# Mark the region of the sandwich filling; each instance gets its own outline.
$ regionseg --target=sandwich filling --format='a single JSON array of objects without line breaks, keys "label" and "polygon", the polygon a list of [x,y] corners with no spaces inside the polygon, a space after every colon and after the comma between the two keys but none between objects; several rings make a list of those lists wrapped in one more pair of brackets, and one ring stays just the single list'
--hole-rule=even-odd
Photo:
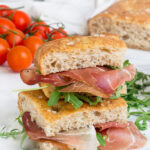
[{"label": "sandwich filling", "polygon": [[55,86],[56,87],[64,86],[63,88],[58,91],[61,92],[74,92],[85,93],[89,93],[95,96],[99,96],[104,98],[108,98],[112,96],[115,93],[116,89],[127,81],[131,81],[134,77],[136,72],[134,65],[129,65],[121,69],[118,69],[114,70],[107,67],[98,67],[100,66],[80,69],[72,70],[56,73],[45,75],[38,74],[35,70],[31,69],[27,69],[22,71],[20,74],[22,79],[24,83],[31,85],[41,82],[43,82],[51,84]]},{"label": "sandwich filling", "polygon": [[[97,150],[97,146],[101,150],[127,150],[136,149],[140,148],[144,146],[147,140],[146,139],[132,122],[128,122],[123,124],[115,122],[110,122],[97,124],[93,126],[83,129],[68,131],[63,131],[59,133],[58,133],[54,136],[50,137],[46,136],[43,129],[39,127],[36,123],[36,122],[31,120],[31,117],[29,112],[25,112],[22,119],[26,132],[31,139],[35,141],[40,141],[44,142],[53,141],[67,145],[70,147],[74,148],[77,150]],[[96,131],[101,134],[104,138],[106,145],[99,144],[96,138]]]}]

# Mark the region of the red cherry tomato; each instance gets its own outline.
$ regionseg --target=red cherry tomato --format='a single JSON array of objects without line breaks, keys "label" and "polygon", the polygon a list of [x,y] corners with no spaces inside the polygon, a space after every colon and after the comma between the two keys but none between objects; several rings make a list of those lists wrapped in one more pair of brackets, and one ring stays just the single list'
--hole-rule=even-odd
[{"label": "red cherry tomato", "polygon": [[39,37],[41,39],[47,39],[47,37],[45,33],[43,31],[39,30],[32,35]]},{"label": "red cherry tomato", "polygon": [[27,68],[31,65],[32,61],[32,55],[30,51],[27,47],[23,46],[16,46],[14,47],[8,52],[7,59],[8,64],[11,69],[16,72],[20,72],[22,69],[26,69]]},{"label": "red cherry tomato", "polygon": [[50,29],[48,25],[47,27],[47,24],[43,21],[38,21],[40,22],[36,22],[32,23],[32,32],[37,31],[39,30],[44,32],[46,34],[50,33]]},{"label": "red cherry tomato", "polygon": [[17,26],[15,27],[23,31],[26,29],[28,24],[30,23],[31,19],[28,15],[29,14],[24,13],[26,12],[21,11],[17,11],[19,10],[15,11],[12,17],[12,19],[13,23]]},{"label": "red cherry tomato", "polygon": [[6,17],[11,15],[9,14],[12,14],[14,10],[13,10],[9,7],[6,5],[0,5],[0,16],[2,17]]},{"label": "red cherry tomato", "polygon": [[0,17],[0,34],[4,34],[8,32],[8,30],[14,29],[15,27],[14,23],[8,19],[3,17]]},{"label": "red cherry tomato", "polygon": [[16,29],[14,29],[10,32],[8,32],[7,40],[10,45],[10,46],[14,46],[22,44],[25,37],[24,33],[20,30]]},{"label": "red cherry tomato", "polygon": [[57,39],[63,38],[67,37],[67,34],[65,30],[61,28],[56,29],[58,30],[54,29],[52,30],[50,34],[51,36],[51,38],[52,40]]},{"label": "red cherry tomato", "polygon": [[44,42],[39,38],[35,36],[33,36],[26,38],[24,41],[24,46],[25,46],[30,49],[30,50],[31,51],[33,58],[36,51]]},{"label": "red cherry tomato", "polygon": [[7,55],[9,47],[9,45],[7,41],[1,38],[0,39],[0,65],[2,65],[6,60]]}]

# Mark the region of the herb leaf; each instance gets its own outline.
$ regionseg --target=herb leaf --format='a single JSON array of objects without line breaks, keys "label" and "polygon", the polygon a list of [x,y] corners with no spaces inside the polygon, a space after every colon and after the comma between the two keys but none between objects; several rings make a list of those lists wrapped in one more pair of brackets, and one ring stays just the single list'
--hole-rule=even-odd
[{"label": "herb leaf", "polygon": [[70,102],[72,104],[75,109],[76,109],[80,108],[83,104],[83,103],[79,98],[78,100],[78,96],[77,98],[73,93],[66,93],[65,96],[65,102]]},{"label": "herb leaf", "polygon": [[[128,109],[130,117],[132,115],[137,116],[135,123],[138,128],[138,129],[142,130],[146,130],[147,128],[147,121],[149,121],[150,119],[150,111],[145,112],[143,108],[150,107],[150,97],[145,97],[145,95],[149,95],[150,92],[145,92],[145,88],[146,88],[150,85],[149,83],[150,75],[147,75],[141,72],[139,72],[137,71],[135,76],[133,80],[132,81],[126,82],[127,88],[127,94],[121,95],[126,101],[128,105]],[[138,110],[134,112],[130,112],[131,108]],[[142,98],[138,96],[141,95],[142,95]]]},{"label": "herb leaf", "polygon": [[44,86],[42,87],[35,88],[27,89],[21,89],[13,90],[13,92],[17,92],[30,91],[43,89],[48,87],[49,86]]},{"label": "herb leaf", "polygon": [[116,91],[114,95],[109,98],[111,99],[116,99],[122,96],[121,95],[119,92],[122,88],[123,86],[122,85],[120,86],[116,89]]},{"label": "herb leaf", "polygon": [[106,143],[102,135],[98,132],[96,132],[96,136],[98,141],[100,145],[106,146]]},{"label": "herb leaf", "polygon": [[61,96],[61,93],[59,91],[55,90],[50,94],[50,95],[48,103],[48,106],[52,106],[56,104],[59,100]]},{"label": "herb leaf", "polygon": [[130,65],[132,64],[128,61],[130,60],[125,60],[123,64],[123,67],[125,67],[129,65]]}]

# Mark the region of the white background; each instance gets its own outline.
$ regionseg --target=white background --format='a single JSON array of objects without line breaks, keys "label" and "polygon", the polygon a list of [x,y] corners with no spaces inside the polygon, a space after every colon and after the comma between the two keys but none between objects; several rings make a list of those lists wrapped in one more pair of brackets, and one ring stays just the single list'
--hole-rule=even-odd
[{"label": "white background", "polygon": [[[89,0],[51,0],[44,2],[33,2],[28,0],[24,1],[19,1],[10,0],[6,2],[6,0],[0,1],[13,7],[21,6],[25,6],[24,10],[31,16],[38,17],[40,16],[43,19],[48,23],[62,22],[65,24],[67,32],[70,34],[81,34],[85,35],[88,33],[87,26],[87,20],[92,16],[103,10],[116,0]],[[0,128],[5,125],[9,129],[15,128],[19,127],[15,119],[19,113],[17,107],[17,93],[11,91],[15,89],[33,88],[22,83],[20,79],[19,74],[12,72],[8,67],[6,63],[4,66],[0,66]],[[143,51],[139,50],[133,50],[129,49],[126,55],[126,59],[129,59],[133,63],[134,63],[139,70],[150,74],[150,52]],[[19,141],[20,143],[20,136],[17,140],[9,139],[0,139],[0,150],[19,150],[20,148]],[[149,129],[143,133],[150,139],[150,125]],[[29,146],[28,150],[33,150],[33,147],[27,142]],[[142,149],[145,150],[150,150],[150,145]]]}]

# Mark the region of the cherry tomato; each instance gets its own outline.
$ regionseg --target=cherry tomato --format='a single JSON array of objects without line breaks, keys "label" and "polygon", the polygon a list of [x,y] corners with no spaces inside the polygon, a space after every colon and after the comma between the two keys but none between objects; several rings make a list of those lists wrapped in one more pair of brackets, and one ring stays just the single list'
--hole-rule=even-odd
[{"label": "cherry tomato", "polygon": [[42,40],[43,39],[47,39],[47,37],[45,33],[43,31],[39,30],[38,31],[33,34],[33,35],[38,37]]},{"label": "cherry tomato", "polygon": [[14,29],[10,32],[8,32],[7,40],[10,45],[10,46],[14,46],[22,44],[25,37],[24,33],[20,30],[16,29]]},{"label": "cherry tomato", "polygon": [[38,21],[40,22],[36,22],[32,23],[32,31],[34,32],[35,31],[39,31],[37,30],[43,31],[45,34],[48,33],[46,34],[50,33],[50,29],[48,25],[47,27],[47,24],[43,21]]},{"label": "cherry tomato", "polygon": [[3,17],[0,17],[0,34],[4,34],[8,32],[8,30],[14,29],[15,27],[14,23],[8,19]]},{"label": "cherry tomato", "polygon": [[66,31],[62,28],[58,28],[57,30],[55,29],[52,30],[50,34],[51,36],[51,38],[52,40],[57,39],[63,38],[67,37],[67,35]]},{"label": "cherry tomato", "polygon": [[36,51],[44,42],[39,38],[35,36],[33,36],[26,38],[24,41],[24,46],[25,46],[30,49],[30,50],[31,51],[33,58]]},{"label": "cherry tomato", "polygon": [[26,69],[27,68],[31,65],[32,61],[32,55],[30,51],[27,47],[23,46],[16,46],[12,48],[8,53],[7,57],[7,61],[9,66],[13,71],[18,72],[22,70],[22,69]]},{"label": "cherry tomato", "polygon": [[9,47],[9,45],[7,41],[1,38],[0,39],[0,65],[2,65],[6,60],[7,55]]},{"label": "cherry tomato", "polygon": [[[6,17],[11,15],[9,14],[12,14],[14,10],[13,10],[9,7],[6,5],[0,5],[0,16],[2,17]],[[5,10],[5,8],[6,8],[6,9]]]},{"label": "cherry tomato", "polygon": [[19,29],[23,31],[28,27],[26,26],[30,23],[31,19],[28,15],[28,14],[25,13],[25,12],[17,10],[18,11],[15,11],[12,17],[12,20],[14,24],[15,24],[17,29]]}]

